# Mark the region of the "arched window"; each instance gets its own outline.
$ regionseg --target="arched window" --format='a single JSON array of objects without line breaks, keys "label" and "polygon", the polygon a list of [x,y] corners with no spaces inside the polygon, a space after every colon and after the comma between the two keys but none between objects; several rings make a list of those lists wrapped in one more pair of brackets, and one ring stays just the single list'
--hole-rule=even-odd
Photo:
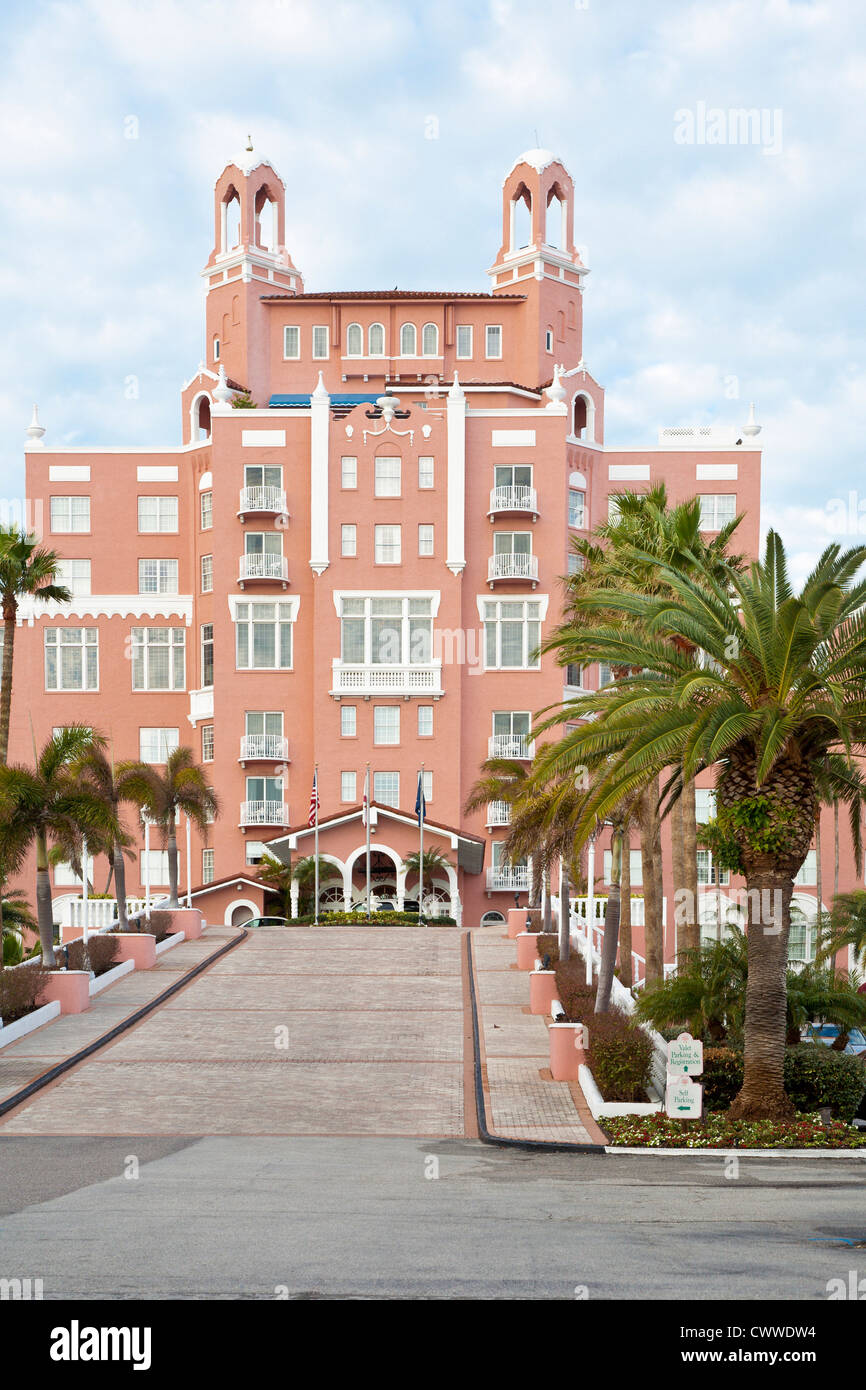
[{"label": "arched window", "polygon": [[196,425],[196,437],[200,440],[206,440],[211,434],[211,421],[210,400],[205,394],[198,401],[195,417]]},{"label": "arched window", "polygon": [[576,315],[575,304],[573,300],[569,300],[567,306],[567,321],[570,328],[576,327]]},{"label": "arched window", "polygon": [[407,323],[402,325],[400,333],[400,350],[402,356],[417,356],[417,337],[416,328],[414,324]]},{"label": "arched window", "polygon": [[555,187],[547,204],[546,214],[545,241],[552,248],[562,248],[564,244],[564,228],[566,204],[557,193]]},{"label": "arched window", "polygon": [[514,251],[529,245],[532,239],[532,220],[531,195],[525,184],[521,184],[516,192],[511,205],[511,242],[510,249]]},{"label": "arched window", "polygon": [[241,217],[240,197],[232,187],[228,192],[224,202],[223,223],[223,250],[228,251],[234,248],[240,243]]},{"label": "arched window", "polygon": [[370,356],[383,356],[385,351],[385,335],[384,326],[379,323],[375,323],[369,326],[368,343]]},{"label": "arched window", "polygon": [[558,338],[561,342],[565,337],[565,316],[564,312],[560,310],[557,315],[557,320]]},{"label": "arched window", "polygon": [[239,325],[240,321],[240,298],[238,295],[234,295],[232,299],[232,325]]},{"label": "arched window", "polygon": [[361,356],[363,352],[363,333],[360,323],[352,323],[348,325],[346,332],[346,352],[347,356]]},{"label": "arched window", "polygon": [[438,328],[436,324],[428,323],[423,326],[422,333],[422,354],[425,356],[434,356],[438,355]]},{"label": "arched window", "polygon": [[259,202],[257,213],[257,243],[260,248],[272,251],[276,249],[277,239],[277,207],[275,202],[266,195]]}]

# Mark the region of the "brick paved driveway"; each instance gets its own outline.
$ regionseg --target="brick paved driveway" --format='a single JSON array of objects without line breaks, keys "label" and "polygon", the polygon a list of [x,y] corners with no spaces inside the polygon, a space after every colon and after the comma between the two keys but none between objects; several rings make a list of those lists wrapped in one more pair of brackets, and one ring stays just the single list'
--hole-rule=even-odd
[{"label": "brick paved driveway", "polygon": [[251,930],[248,939],[134,1028],[10,1115],[2,1133],[40,1135],[463,1135],[462,1004],[460,934],[457,930],[387,928],[268,928]]}]

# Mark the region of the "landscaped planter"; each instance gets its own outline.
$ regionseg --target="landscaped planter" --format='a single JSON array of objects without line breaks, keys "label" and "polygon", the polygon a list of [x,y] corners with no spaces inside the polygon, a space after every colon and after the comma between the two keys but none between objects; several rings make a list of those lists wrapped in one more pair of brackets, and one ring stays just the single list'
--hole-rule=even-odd
[{"label": "landscaped planter", "polygon": [[529,980],[530,992],[530,1010],[531,1014],[545,1015],[550,1014],[553,1001],[557,998],[555,970],[533,970],[530,974]]},{"label": "landscaped planter", "polygon": [[580,1070],[586,1061],[583,1045],[583,1033],[584,1025],[580,1023],[552,1023],[549,1028],[550,1068],[554,1081],[575,1081],[579,1080]]},{"label": "landscaped planter", "polygon": [[84,930],[82,926],[65,925],[61,925],[60,930],[60,940],[62,944],[69,944],[67,943],[83,938]]},{"label": "landscaped planter", "polygon": [[630,1115],[639,1117],[659,1113],[664,1107],[662,1100],[652,1100],[648,1097],[647,1102],[604,1102],[589,1066],[583,1057],[580,1067],[578,1079],[593,1118],[614,1117]]},{"label": "landscaped planter", "polygon": [[135,968],[135,962],[130,959],[115,965],[108,970],[90,980],[89,992],[92,997],[112,985],[115,981],[132,972]]},{"label": "landscaped planter", "polygon": [[202,935],[204,927],[204,920],[202,912],[195,908],[178,908],[176,909],[159,909],[163,914],[171,919],[170,929],[172,933],[183,933],[184,938],[188,940],[198,938]]},{"label": "landscaped planter", "polygon": [[59,1016],[61,1012],[61,1006],[59,1000],[54,1000],[33,1010],[11,1023],[0,1028],[0,1049],[12,1043]]},{"label": "landscaped planter", "polygon": [[60,1003],[61,1014],[73,1014],[85,1011],[90,1008],[90,985],[91,977],[89,971],[66,970],[51,972],[45,980],[40,996],[41,1003],[56,1001]]},{"label": "landscaped planter", "polygon": [[535,965],[538,958],[538,934],[523,931],[516,936],[517,950],[517,965],[520,970],[531,971],[535,969]]},{"label": "landscaped planter", "polygon": [[186,939],[182,930],[164,938],[156,944],[156,953],[158,956],[178,945]]},{"label": "landscaped planter", "polygon": [[150,969],[156,964],[156,938],[153,934],[143,933],[109,933],[105,935],[112,936],[119,944],[119,961],[133,960],[136,969]]}]

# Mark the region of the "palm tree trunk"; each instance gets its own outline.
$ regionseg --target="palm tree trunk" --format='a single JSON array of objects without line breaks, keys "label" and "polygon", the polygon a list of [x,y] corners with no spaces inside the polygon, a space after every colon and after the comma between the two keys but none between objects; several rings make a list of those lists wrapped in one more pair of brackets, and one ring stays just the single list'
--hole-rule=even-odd
[{"label": "palm tree trunk", "polygon": [[4,640],[2,660],[2,674],[0,674],[0,764],[7,764],[10,727],[16,608],[14,601],[7,601],[3,608]]},{"label": "palm tree trunk", "polygon": [[694,778],[684,784],[682,796],[683,842],[683,876],[682,885],[687,894],[686,901],[688,912],[685,928],[685,942],[688,949],[697,950],[700,944],[700,929],[698,909],[697,838],[696,793]]},{"label": "palm tree trunk", "polygon": [[821,818],[821,807],[819,804],[815,825],[816,867],[816,909],[815,942],[816,959],[820,953],[822,945],[823,927],[823,914],[822,910],[823,894],[822,853]]},{"label": "palm tree trunk", "polygon": [[128,922],[126,902],[125,866],[122,847],[115,843],[113,854],[113,863],[116,891],[116,898],[118,906],[118,919],[121,930],[125,931],[128,927]]},{"label": "palm tree trunk", "polygon": [[167,843],[170,893],[169,908],[175,908],[179,907],[178,896],[178,853],[176,829],[176,816],[172,810],[168,826]]},{"label": "palm tree trunk", "polygon": [[36,839],[36,895],[37,917],[43,965],[53,968],[56,964],[54,949],[54,929],[47,843],[44,834],[38,833]]},{"label": "palm tree trunk", "polygon": [[631,885],[631,854],[630,831],[626,831],[622,856],[620,923],[619,937],[620,979],[626,987],[631,988],[633,983],[632,954]]},{"label": "palm tree trunk", "polygon": [[570,956],[570,933],[569,929],[570,911],[570,882],[567,868],[563,866],[561,877],[561,890],[559,932],[559,953],[560,961],[567,962]]},{"label": "palm tree trunk", "polygon": [[611,838],[611,876],[605,910],[604,933],[599,971],[598,985],[594,1012],[598,1014],[609,1012],[612,985],[618,945],[621,908],[621,882],[623,855],[623,829],[621,824],[614,826]]},{"label": "palm tree trunk", "polygon": [[834,885],[833,889],[834,899],[839,894],[840,852],[840,835],[839,812],[839,804],[838,800],[834,800],[833,806],[834,820]]},{"label": "palm tree trunk", "polygon": [[685,855],[684,842],[683,799],[681,795],[673,805],[669,816],[672,851],[672,880],[677,956],[679,961],[687,947],[687,928],[685,924],[686,913],[681,902],[681,897],[685,890]]},{"label": "palm tree trunk", "polygon": [[730,1119],[788,1119],[794,1116],[794,1106],[784,1090],[783,1071],[786,1037],[786,986],[788,941],[793,880],[771,869],[747,873],[748,915],[747,941],[748,961],[744,1039],[744,1083],[728,1112]]},{"label": "palm tree trunk", "polygon": [[663,926],[661,918],[661,899],[658,889],[657,867],[660,860],[660,830],[657,806],[658,796],[658,778],[641,793],[639,808],[645,913],[646,984],[652,983],[663,978],[663,961],[664,955]]},{"label": "palm tree trunk", "polygon": [[550,881],[550,873],[549,868],[545,868],[543,875],[543,931],[549,934],[551,925],[551,904]]}]

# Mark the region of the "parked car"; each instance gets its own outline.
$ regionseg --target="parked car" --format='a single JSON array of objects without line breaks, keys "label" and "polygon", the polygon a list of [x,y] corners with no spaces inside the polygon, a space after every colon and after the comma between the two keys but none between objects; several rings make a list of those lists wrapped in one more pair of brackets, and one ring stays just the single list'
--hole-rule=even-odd
[{"label": "parked car", "polygon": [[284,918],[275,916],[252,917],[242,925],[246,928],[268,927],[279,926],[283,927],[288,926],[288,920]]},{"label": "parked car", "polygon": [[[839,1037],[840,1030],[838,1025],[830,1024],[822,1024],[809,1027],[806,1031],[806,1040],[820,1041],[829,1046]],[[849,1033],[849,1040],[844,1050],[848,1054],[860,1055],[866,1053],[866,1037],[860,1029],[853,1028]]]}]

